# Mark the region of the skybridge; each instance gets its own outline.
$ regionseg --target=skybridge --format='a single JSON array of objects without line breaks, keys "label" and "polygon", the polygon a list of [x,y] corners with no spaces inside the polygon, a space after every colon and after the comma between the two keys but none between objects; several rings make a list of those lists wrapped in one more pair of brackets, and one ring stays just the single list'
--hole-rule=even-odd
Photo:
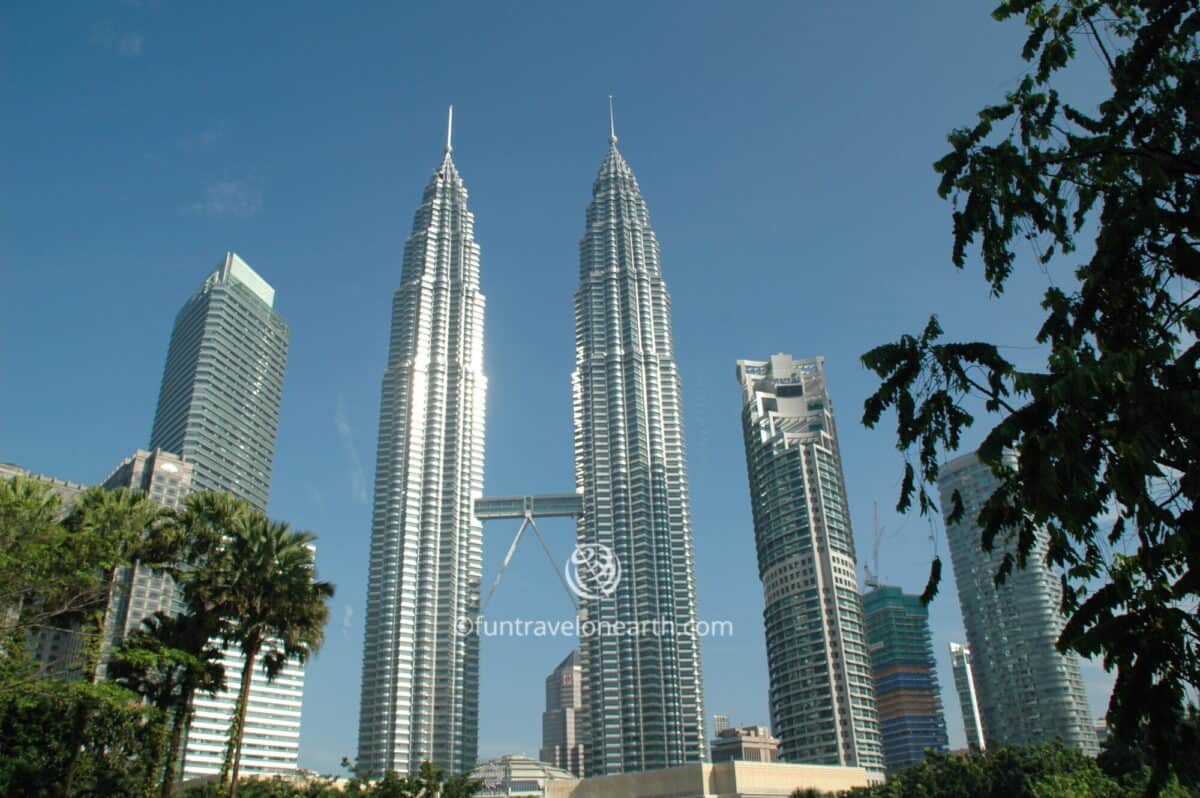
[{"label": "skybridge", "polygon": [[505,572],[526,529],[532,528],[550,564],[563,586],[573,606],[577,608],[576,594],[567,583],[565,573],[558,564],[541,534],[535,518],[578,517],[582,512],[582,495],[577,493],[555,494],[494,497],[482,497],[474,501],[474,515],[482,521],[505,519],[521,519],[521,523],[489,591],[480,608],[480,616],[484,614]]}]

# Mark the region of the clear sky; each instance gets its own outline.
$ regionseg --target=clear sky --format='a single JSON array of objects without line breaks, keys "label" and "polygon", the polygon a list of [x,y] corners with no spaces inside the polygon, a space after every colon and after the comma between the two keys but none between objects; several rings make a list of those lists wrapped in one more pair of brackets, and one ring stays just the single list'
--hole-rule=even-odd
[{"label": "clear sky", "polygon": [[[228,249],[237,252],[277,289],[276,306],[292,329],[270,514],[318,533],[320,574],[338,585],[325,646],[308,670],[300,763],[329,773],[355,752],[374,449],[392,291],[399,285],[402,248],[424,185],[441,159],[447,104],[455,104],[454,157],[471,193],[487,305],[486,361],[489,378],[486,491],[494,495],[573,489],[570,373],[573,363],[573,299],[585,205],[608,142],[606,95],[615,94],[619,145],[639,178],[661,246],[683,384],[701,617],[734,621],[734,636],[703,642],[706,709],[743,724],[768,722],[766,656],[733,362],[782,352],[824,357],[836,410],[861,565],[872,550],[872,505],[878,501],[883,581],[918,592],[934,552],[947,553],[940,526],[894,514],[901,464],[890,428],[868,432],[860,423],[862,402],[875,385],[858,356],[939,314],[952,337],[993,339],[1023,363],[1036,364],[1037,301],[1050,278],[1066,279],[1072,260],[1044,272],[1024,261],[1004,298],[992,301],[975,265],[960,274],[949,264],[951,204],[938,199],[932,163],[946,150],[945,134],[1013,86],[1022,73],[1020,24],[990,21],[991,3],[925,2],[353,3],[96,2],[11,4],[0,15],[0,325],[0,458],[51,475],[94,484],[148,438],[173,317]],[[544,677],[574,645],[559,639],[485,639],[482,648],[480,757],[515,751],[538,755]],[[567,619],[572,608],[533,540],[523,543],[488,614],[494,618]],[[947,557],[947,580],[930,611],[952,745],[964,741],[946,645],[964,636]],[[517,525],[492,521],[485,529],[485,584],[492,579]],[[1093,664],[1084,668],[1093,710],[1100,715],[1112,680]],[[574,543],[570,522],[544,525],[560,563]],[[1094,92],[1093,73],[1076,88]]]}]

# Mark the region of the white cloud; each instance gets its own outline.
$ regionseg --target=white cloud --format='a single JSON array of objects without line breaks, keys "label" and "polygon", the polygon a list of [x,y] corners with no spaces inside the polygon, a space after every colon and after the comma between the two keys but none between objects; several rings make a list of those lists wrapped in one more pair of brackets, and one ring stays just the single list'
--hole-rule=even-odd
[{"label": "white cloud", "polygon": [[110,21],[105,21],[96,24],[93,28],[91,42],[94,46],[128,57],[136,57],[141,54],[145,38],[139,33],[130,31],[126,32],[118,31]]},{"label": "white cloud", "polygon": [[334,422],[340,442],[350,467],[351,487],[352,497],[356,502],[365,504],[368,498],[365,474],[358,455],[346,409],[344,395],[338,394],[334,418]]},{"label": "white cloud", "polygon": [[235,180],[223,180],[209,185],[205,190],[204,197],[189,206],[192,211],[214,216],[230,216],[240,218],[248,218],[253,216],[262,208],[263,198],[261,189],[247,181]]},{"label": "white cloud", "polygon": [[178,145],[185,151],[189,153],[199,151],[227,141],[232,137],[231,127],[226,120],[220,119],[215,121],[203,129],[184,138]]}]

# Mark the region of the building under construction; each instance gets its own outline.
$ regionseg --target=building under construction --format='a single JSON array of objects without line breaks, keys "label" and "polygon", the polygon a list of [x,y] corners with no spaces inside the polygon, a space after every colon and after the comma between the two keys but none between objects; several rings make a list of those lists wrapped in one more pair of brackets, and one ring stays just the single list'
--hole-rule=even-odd
[{"label": "building under construction", "polygon": [[927,611],[917,595],[904,594],[899,587],[875,586],[863,599],[886,771],[891,775],[922,761],[927,748],[942,751],[948,747],[946,730],[932,647]]}]

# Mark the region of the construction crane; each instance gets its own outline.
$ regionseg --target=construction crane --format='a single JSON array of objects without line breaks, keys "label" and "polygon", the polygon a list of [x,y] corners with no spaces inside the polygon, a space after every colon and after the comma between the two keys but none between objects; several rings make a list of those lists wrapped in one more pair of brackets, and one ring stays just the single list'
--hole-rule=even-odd
[{"label": "construction crane", "polygon": [[868,588],[879,588],[879,551],[884,529],[879,524],[877,499],[873,503],[873,545],[871,562],[864,564],[865,584]]}]

